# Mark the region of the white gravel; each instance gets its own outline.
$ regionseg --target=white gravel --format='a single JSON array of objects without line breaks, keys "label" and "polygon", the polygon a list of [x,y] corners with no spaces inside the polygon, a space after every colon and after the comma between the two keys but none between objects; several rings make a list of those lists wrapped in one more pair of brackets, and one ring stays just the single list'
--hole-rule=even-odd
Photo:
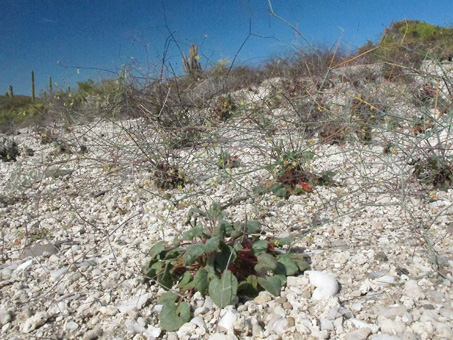
[{"label": "white gravel", "polygon": [[[241,167],[230,170],[218,170],[218,157],[211,147],[180,151],[178,160],[190,180],[183,189],[157,190],[153,184],[152,167],[120,126],[102,121],[94,127],[78,126],[72,131],[54,130],[69,143],[87,145],[88,153],[57,154],[53,145],[41,145],[39,136],[32,130],[23,130],[16,138],[22,148],[29,147],[35,150],[34,156],[20,156],[17,162],[0,163],[0,246],[3,252],[0,267],[0,338],[5,339],[257,339],[453,339],[453,294],[451,290],[453,263],[453,190],[424,189],[410,176],[411,170],[400,151],[411,149],[414,154],[421,137],[409,137],[398,140],[400,153],[383,154],[383,136],[378,134],[371,146],[353,142],[342,145],[324,145],[311,141],[298,141],[316,154],[309,167],[315,173],[327,170],[336,171],[335,186],[314,188],[314,192],[282,200],[270,194],[256,196],[250,190],[256,185],[273,177],[263,166],[271,161],[269,150],[276,139],[288,142],[289,133],[284,130],[272,140],[261,137],[240,119],[220,128],[219,134],[226,150],[240,158]],[[262,291],[254,300],[239,303],[221,310],[209,298],[197,293],[190,300],[192,319],[176,332],[166,332],[159,326],[157,298],[165,292],[157,285],[143,285],[141,266],[146,264],[151,245],[158,240],[169,240],[188,227],[184,225],[189,209],[196,205],[203,207],[214,201],[222,204],[245,194],[248,198],[226,208],[230,219],[259,218],[268,234],[297,236],[297,244],[311,256],[313,271],[306,275],[290,278],[278,298]],[[123,122],[133,132],[140,124],[140,120]],[[436,257],[438,269],[445,277],[435,274],[432,256]],[[49,175],[49,169],[69,172]]]}]

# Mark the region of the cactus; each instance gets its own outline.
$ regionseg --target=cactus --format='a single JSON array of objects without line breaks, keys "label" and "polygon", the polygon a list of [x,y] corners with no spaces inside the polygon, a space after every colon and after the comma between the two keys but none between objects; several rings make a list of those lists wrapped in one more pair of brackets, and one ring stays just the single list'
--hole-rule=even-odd
[{"label": "cactus", "polygon": [[197,46],[192,43],[190,47],[189,48],[189,56],[188,58],[184,52],[183,55],[183,59],[182,57],[183,65],[183,69],[187,74],[196,78],[198,77],[201,72],[202,71],[200,61],[199,63],[200,56],[198,56],[198,46]]},{"label": "cactus", "polygon": [[31,72],[32,89],[32,100],[35,101],[35,88],[34,75],[34,71]]},{"label": "cactus", "polygon": [[53,78],[49,77],[49,89],[51,95],[52,93],[52,79]]},{"label": "cactus", "polygon": [[11,98],[15,97],[14,96],[13,89],[12,85],[9,86],[9,91],[8,96]]}]

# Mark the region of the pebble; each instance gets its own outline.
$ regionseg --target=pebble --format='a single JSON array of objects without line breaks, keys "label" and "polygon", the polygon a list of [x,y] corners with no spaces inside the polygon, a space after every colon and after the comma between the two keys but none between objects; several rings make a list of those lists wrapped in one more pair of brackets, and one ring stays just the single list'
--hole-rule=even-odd
[{"label": "pebble", "polygon": [[32,331],[45,324],[49,317],[48,313],[46,312],[39,312],[34,315],[26,320],[22,327],[22,332],[25,333],[29,333]]},{"label": "pebble", "polygon": [[362,328],[361,328],[348,333],[345,336],[345,340],[366,340],[371,333],[371,329],[366,327]]}]

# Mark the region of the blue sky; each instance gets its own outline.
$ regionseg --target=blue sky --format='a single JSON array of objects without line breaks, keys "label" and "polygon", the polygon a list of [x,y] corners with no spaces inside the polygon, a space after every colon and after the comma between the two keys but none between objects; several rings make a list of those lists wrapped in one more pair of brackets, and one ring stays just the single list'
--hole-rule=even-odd
[{"label": "blue sky", "polygon": [[[167,64],[172,66],[176,72],[181,72],[181,50],[186,52],[191,41],[199,45],[202,65],[211,64],[225,58],[232,60],[251,30],[252,34],[240,52],[237,59],[238,64],[256,64],[272,56],[283,56],[306,44],[291,28],[269,14],[269,0],[51,0],[0,0],[0,94],[7,92],[9,84],[13,86],[15,94],[31,95],[31,71],[34,70],[37,92],[45,90],[49,82],[49,76],[61,88],[76,88],[76,82],[91,78],[95,80],[111,77],[125,65],[132,65],[136,70],[155,75],[165,52]],[[313,44],[331,48],[341,36],[343,50],[354,50],[368,40],[377,40],[384,29],[393,21],[405,19],[415,19],[442,26],[453,26],[453,0],[271,0],[274,12],[298,28],[301,34]],[[171,30],[174,40],[167,43]],[[168,29],[164,26],[166,16]]]}]

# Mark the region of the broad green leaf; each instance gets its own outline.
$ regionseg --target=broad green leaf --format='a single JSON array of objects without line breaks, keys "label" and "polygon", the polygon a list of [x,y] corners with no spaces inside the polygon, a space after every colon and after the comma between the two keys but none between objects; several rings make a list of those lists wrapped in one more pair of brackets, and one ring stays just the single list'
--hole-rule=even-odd
[{"label": "broad green leaf", "polygon": [[203,234],[203,228],[200,226],[196,226],[190,230],[183,233],[182,238],[185,240],[192,240],[196,238],[202,238]]},{"label": "broad green leaf", "polygon": [[164,259],[167,260],[168,260],[176,258],[181,255],[182,251],[183,253],[183,248],[175,248],[165,253]]},{"label": "broad green leaf", "polygon": [[280,294],[282,285],[280,280],[278,277],[272,276],[273,277],[268,277],[267,279],[263,277],[259,277],[258,280],[259,284],[267,291],[273,295],[275,296],[279,296]]},{"label": "broad green leaf", "polygon": [[299,267],[297,265],[291,258],[289,255],[279,255],[277,258],[279,263],[283,264],[286,270],[286,276],[294,275],[295,274],[299,271]]},{"label": "broad green leaf", "polygon": [[294,236],[288,236],[288,237],[276,239],[276,246],[290,245],[290,244],[294,242],[295,238]]},{"label": "broad green leaf", "polygon": [[216,236],[222,239],[226,237],[231,236],[232,230],[233,232],[233,228],[232,224],[222,219],[221,218],[218,222],[217,226],[214,231],[213,230],[212,236]]},{"label": "broad green leaf", "polygon": [[152,258],[153,258],[160,254],[165,248],[165,243],[164,241],[160,241],[156,243],[151,247],[149,253],[151,257]]},{"label": "broad green leaf", "polygon": [[219,246],[219,242],[220,242],[218,237],[212,237],[205,242],[207,243],[199,243],[191,245],[188,246],[184,255],[184,265],[188,266],[192,264],[198,257],[206,253],[211,253],[217,250]]},{"label": "broad green leaf", "polygon": [[165,293],[159,297],[158,302],[158,303],[163,305],[167,303],[174,303],[177,301],[178,297],[177,295],[171,292],[167,292]]},{"label": "broad green leaf", "polygon": [[259,274],[265,274],[270,271],[272,272],[276,269],[277,263],[277,261],[275,257],[270,254],[266,253],[262,253],[262,254],[257,255],[258,263],[255,267],[256,272]]},{"label": "broad green leaf", "polygon": [[247,230],[248,234],[256,234],[260,233],[262,229],[261,224],[259,221],[251,220],[252,221],[247,221]]},{"label": "broad green leaf", "polygon": [[200,268],[197,272],[194,277],[194,281],[195,289],[204,295],[208,292],[209,283],[208,276],[208,271],[204,268]]},{"label": "broad green leaf", "polygon": [[166,289],[170,289],[173,285],[173,280],[171,271],[173,267],[174,266],[170,263],[167,263],[163,271],[159,272],[157,276],[158,282]]},{"label": "broad green leaf", "polygon": [[294,253],[289,255],[292,260],[296,263],[299,268],[300,272],[302,273],[310,268],[310,265],[308,261],[310,261],[310,257],[308,255],[304,254],[296,254]]},{"label": "broad green leaf", "polygon": [[221,277],[222,278],[214,277],[209,284],[209,294],[213,301],[219,308],[223,308],[229,304],[233,301],[237,294],[238,282],[236,278],[230,270],[226,270]]},{"label": "broad green leaf", "polygon": [[213,237],[209,239],[208,239],[204,245],[204,252],[207,253],[213,252],[217,250],[219,246],[219,243],[220,241],[218,237]]},{"label": "broad green leaf", "polygon": [[155,280],[157,277],[157,273],[162,270],[163,264],[163,262],[159,260],[155,259],[154,259],[150,261],[148,268],[144,269],[147,270],[145,278],[146,283],[147,282],[150,280]]},{"label": "broad green leaf", "polygon": [[253,286],[253,285],[246,281],[239,282],[237,294],[241,296],[246,296],[250,298],[253,298],[257,296],[259,292],[258,292],[257,288]]},{"label": "broad green leaf", "polygon": [[214,260],[215,268],[217,272],[222,272],[227,268],[230,263],[233,263],[236,258],[236,253],[232,247],[227,245],[224,241],[220,242],[218,249],[221,251],[215,253],[214,256]]},{"label": "broad green leaf", "polygon": [[[184,324],[190,320],[190,307],[188,303],[182,301],[178,306],[174,302],[177,297],[176,295],[172,302],[173,297],[169,297],[162,302],[161,298],[162,309],[159,315],[160,322],[160,326],[167,331],[176,331]],[[175,294],[169,293],[173,295]]]},{"label": "broad green leaf", "polygon": [[181,279],[178,284],[178,287],[184,290],[186,290],[190,289],[194,287],[191,274],[189,271],[185,271]]},{"label": "broad green leaf", "polygon": [[258,256],[260,254],[266,251],[268,247],[268,241],[264,240],[258,240],[253,243],[252,248],[254,252],[254,254]]},{"label": "broad green leaf", "polygon": [[189,266],[193,264],[193,263],[197,258],[205,253],[204,243],[199,243],[197,244],[190,245],[186,248],[186,252],[185,252],[183,257],[184,263],[185,266]]}]

